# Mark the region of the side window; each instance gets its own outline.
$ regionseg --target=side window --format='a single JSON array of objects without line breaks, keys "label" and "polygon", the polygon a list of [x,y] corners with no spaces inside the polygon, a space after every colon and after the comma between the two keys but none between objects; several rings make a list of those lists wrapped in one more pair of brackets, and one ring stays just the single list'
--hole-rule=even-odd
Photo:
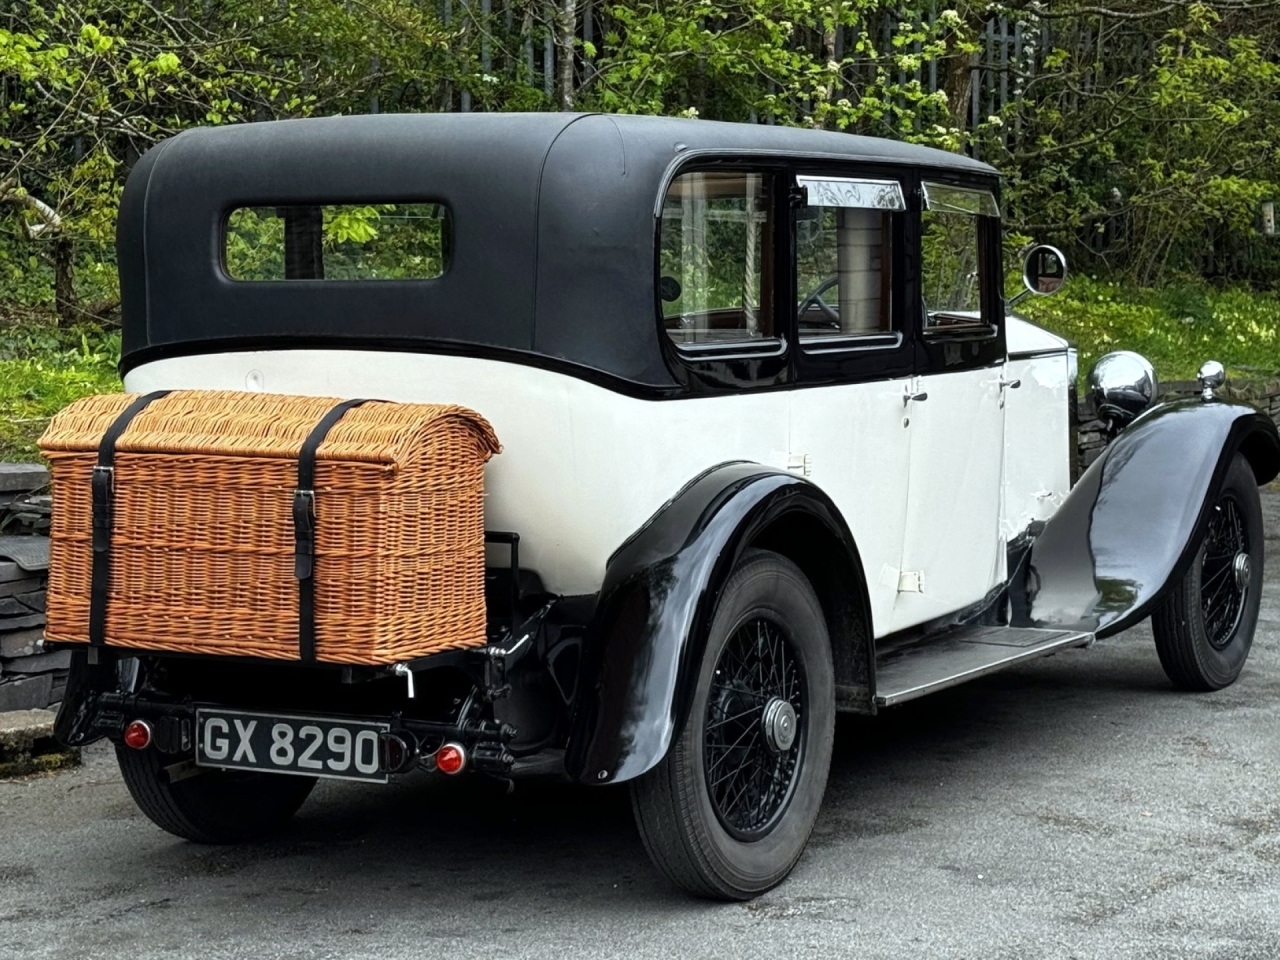
[{"label": "side window", "polygon": [[776,336],[773,302],[774,225],[773,176],[767,173],[747,172],[693,172],[680,175],[672,183],[664,199],[660,229],[658,294],[667,333],[677,345],[709,345],[768,339]]},{"label": "side window", "polygon": [[1000,216],[994,197],[990,192],[933,183],[924,183],[925,208],[921,216],[921,280],[927,329],[986,324],[982,311],[984,277],[987,273],[984,240],[984,221]]},{"label": "side window", "polygon": [[339,280],[346,281],[431,279],[441,276],[448,267],[452,241],[448,208],[436,203],[374,203],[320,206],[239,207],[230,212],[223,231],[223,264],[231,279],[249,281]]},{"label": "side window", "polygon": [[875,336],[893,333],[891,309],[892,216],[906,208],[898,182],[799,176],[796,183],[806,192],[807,204],[797,209],[795,217],[797,320],[802,339]]}]

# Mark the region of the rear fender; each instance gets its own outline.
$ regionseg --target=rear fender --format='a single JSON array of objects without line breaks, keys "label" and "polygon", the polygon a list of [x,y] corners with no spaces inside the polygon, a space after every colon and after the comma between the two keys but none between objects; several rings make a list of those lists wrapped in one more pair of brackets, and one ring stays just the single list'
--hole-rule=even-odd
[{"label": "rear fender", "polygon": [[[688,485],[618,549],[610,559],[588,635],[578,698],[571,721],[566,766],[571,776],[588,783],[618,782],[638,777],[660,761],[686,718],[719,594],[743,551],[754,545],[785,551],[804,569],[823,600],[832,637],[838,684],[844,672],[846,695],[870,700],[872,682],[871,645],[857,640],[869,634],[869,625],[860,619],[869,608],[861,565],[851,534],[837,508],[821,489],[803,478],[752,463],[729,463],[710,470]],[[804,556],[789,552],[789,546],[804,545]]]},{"label": "rear fender", "polygon": [[1247,456],[1260,486],[1280,473],[1280,442],[1274,422],[1249,406],[1192,399],[1162,404],[1145,413],[1115,439],[1085,473],[1030,548],[1025,569],[1010,584],[1015,624],[1083,628],[1103,637],[1122,631],[1146,617],[1185,573],[1193,559],[1228,468],[1238,451]]},{"label": "rear fender", "polygon": [[67,683],[55,721],[53,730],[55,738],[64,745],[74,747],[86,746],[102,738],[102,733],[95,730],[93,725],[95,700],[100,694],[122,688],[131,688],[136,668],[136,661],[130,659],[128,667],[123,667],[114,656],[95,650],[94,662],[90,662],[90,650],[82,648],[72,650]]}]

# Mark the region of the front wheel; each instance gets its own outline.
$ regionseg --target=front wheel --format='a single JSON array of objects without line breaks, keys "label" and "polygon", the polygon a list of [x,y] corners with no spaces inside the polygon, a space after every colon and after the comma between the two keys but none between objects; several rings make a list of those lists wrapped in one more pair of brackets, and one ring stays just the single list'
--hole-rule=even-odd
[{"label": "front wheel", "polygon": [[200,770],[193,775],[174,780],[164,755],[153,748],[137,750],[117,744],[117,758],[124,782],[141,811],[158,826],[176,836],[199,843],[214,844],[234,843],[263,837],[279,829],[295,814],[315,786],[315,778],[279,774]]},{"label": "front wheel", "polygon": [[1244,456],[1236,454],[1211,513],[1202,542],[1188,571],[1153,615],[1152,622],[1158,656],[1167,676],[1180,688],[1193,691],[1211,691],[1230,685],[1239,675],[1250,651],[1259,611],[1264,563],[1264,538],[1260,500],[1256,480]]},{"label": "front wheel", "polygon": [[833,669],[827,628],[819,600],[802,572],[786,558],[766,551],[751,551],[744,556],[724,588],[713,620],[688,718],[662,762],[632,784],[633,811],[643,840],[655,864],[674,884],[695,895],[722,900],[747,900],[772,888],[786,878],[803,852],[818,813],[830,766],[835,716]]}]

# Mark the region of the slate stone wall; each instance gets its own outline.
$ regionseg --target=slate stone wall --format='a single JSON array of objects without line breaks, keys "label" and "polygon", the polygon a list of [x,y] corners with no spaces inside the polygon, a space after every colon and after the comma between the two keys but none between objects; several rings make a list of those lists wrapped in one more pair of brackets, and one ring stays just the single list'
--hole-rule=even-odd
[{"label": "slate stone wall", "polygon": [[0,464],[0,712],[41,708],[61,700],[66,684],[70,652],[44,652],[41,643],[44,631],[48,557],[47,533],[51,507],[48,491],[48,474],[43,466],[31,464]]}]

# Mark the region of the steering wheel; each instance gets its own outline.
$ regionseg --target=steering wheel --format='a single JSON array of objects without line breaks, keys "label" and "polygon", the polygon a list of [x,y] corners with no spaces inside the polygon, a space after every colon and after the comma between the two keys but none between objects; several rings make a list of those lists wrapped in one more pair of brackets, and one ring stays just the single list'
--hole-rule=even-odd
[{"label": "steering wheel", "polygon": [[816,325],[829,325],[835,329],[841,329],[841,320],[839,314],[824,300],[822,295],[834,287],[838,285],[838,276],[834,274],[821,283],[802,299],[797,310],[797,315],[802,321],[805,314],[816,306],[827,318],[826,324],[820,322]]}]

